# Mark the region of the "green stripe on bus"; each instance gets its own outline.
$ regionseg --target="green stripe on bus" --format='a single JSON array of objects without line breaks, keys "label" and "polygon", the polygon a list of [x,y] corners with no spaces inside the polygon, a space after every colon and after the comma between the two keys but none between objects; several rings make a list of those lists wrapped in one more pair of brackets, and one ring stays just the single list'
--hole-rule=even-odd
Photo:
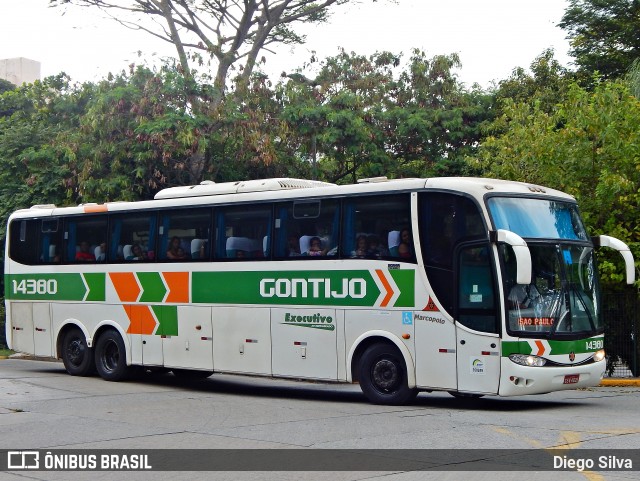
[{"label": "green stripe on bus", "polygon": [[156,335],[177,336],[178,334],[178,321],[177,306],[155,305],[151,307],[159,323],[158,329],[156,331]]},{"label": "green stripe on bus", "polygon": [[60,273],[58,274],[17,274],[5,275],[5,295],[7,299],[18,300],[81,301],[85,299],[92,301],[105,301],[105,273],[91,273],[82,275],[77,273]]},{"label": "green stripe on bus", "polygon": [[[545,353],[545,356],[552,355],[558,355],[569,354],[572,352],[577,354],[593,352],[603,348],[603,336],[597,336],[592,338],[569,341],[545,340],[549,345],[551,349],[549,353]],[[532,354],[534,350],[529,342],[525,341],[502,341],[502,356],[506,357],[512,354]]]},{"label": "green stripe on bus", "polygon": [[[374,306],[382,294],[369,270],[345,271],[322,271],[230,272],[192,272],[192,299],[194,303],[209,303],[273,305],[291,305]],[[391,274],[400,292],[394,307],[414,307],[415,274],[413,270],[407,270],[404,274]],[[399,270],[387,272],[403,272]]]},{"label": "green stripe on bus", "polygon": [[161,276],[158,272],[140,272],[136,274],[143,291],[138,302],[161,302],[164,300],[167,290]]}]

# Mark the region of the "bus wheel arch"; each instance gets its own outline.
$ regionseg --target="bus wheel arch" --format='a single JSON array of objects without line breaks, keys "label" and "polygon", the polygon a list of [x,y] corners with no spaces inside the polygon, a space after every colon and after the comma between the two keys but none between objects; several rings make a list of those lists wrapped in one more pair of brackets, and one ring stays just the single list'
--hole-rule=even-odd
[{"label": "bus wheel arch", "polygon": [[365,396],[373,403],[395,405],[405,404],[414,399],[418,391],[415,384],[415,377],[412,359],[406,346],[384,335],[371,335],[354,344],[350,357],[351,374],[352,380],[358,381]]},{"label": "bus wheel arch", "polygon": [[56,342],[56,353],[57,357],[62,359],[66,370],[70,375],[79,376],[87,376],[93,374],[95,370],[94,354],[88,334],[82,325],[76,321],[69,321],[59,330]]}]

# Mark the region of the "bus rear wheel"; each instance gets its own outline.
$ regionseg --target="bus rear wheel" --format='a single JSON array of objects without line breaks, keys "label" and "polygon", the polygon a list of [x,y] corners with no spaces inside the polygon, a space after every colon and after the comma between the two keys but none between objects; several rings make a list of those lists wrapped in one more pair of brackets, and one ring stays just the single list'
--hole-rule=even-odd
[{"label": "bus rear wheel", "polygon": [[126,379],[129,375],[131,370],[126,364],[126,351],[124,341],[118,332],[113,329],[108,329],[101,334],[95,346],[95,362],[98,373],[102,378],[108,381],[120,381]]},{"label": "bus rear wheel", "polygon": [[414,399],[418,392],[416,388],[409,388],[407,382],[407,373],[404,359],[396,347],[386,344],[374,344],[365,351],[360,360],[359,369],[359,382],[362,390],[369,401],[375,404],[398,405],[406,404]]},{"label": "bus rear wheel", "polygon": [[64,336],[62,344],[62,359],[66,370],[70,375],[79,376],[86,376],[94,372],[95,365],[92,350],[88,346],[83,332],[78,328],[71,328]]}]

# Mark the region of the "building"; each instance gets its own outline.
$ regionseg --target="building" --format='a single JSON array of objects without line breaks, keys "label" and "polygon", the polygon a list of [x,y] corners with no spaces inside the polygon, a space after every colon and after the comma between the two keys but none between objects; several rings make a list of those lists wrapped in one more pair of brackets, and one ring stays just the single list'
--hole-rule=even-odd
[{"label": "building", "polygon": [[20,57],[18,58],[4,59],[0,60],[0,78],[4,79],[18,86],[24,83],[32,83],[36,80],[40,80],[41,70],[41,66],[40,62]]}]

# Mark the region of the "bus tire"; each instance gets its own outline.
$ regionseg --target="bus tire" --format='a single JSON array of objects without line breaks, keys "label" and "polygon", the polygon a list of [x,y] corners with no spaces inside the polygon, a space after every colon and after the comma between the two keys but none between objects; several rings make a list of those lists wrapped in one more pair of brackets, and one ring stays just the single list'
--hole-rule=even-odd
[{"label": "bus tire", "polygon": [[84,333],[78,328],[74,327],[65,333],[62,344],[62,359],[66,370],[70,375],[77,376],[87,376],[93,373],[95,367],[92,349],[88,347]]},{"label": "bus tire", "polygon": [[98,373],[104,380],[117,382],[126,379],[132,370],[126,365],[126,351],[124,342],[120,334],[115,329],[106,329],[100,336],[95,346],[95,362]]},{"label": "bus tire", "polygon": [[365,351],[360,360],[359,369],[359,381],[361,389],[369,401],[375,404],[396,405],[406,404],[414,399],[418,393],[417,389],[408,387],[406,365],[403,357],[396,347],[388,344],[374,344]]},{"label": "bus tire", "polygon": [[205,379],[211,376],[214,373],[211,371],[207,371],[187,369],[172,369],[173,374],[180,380],[198,380]]}]

